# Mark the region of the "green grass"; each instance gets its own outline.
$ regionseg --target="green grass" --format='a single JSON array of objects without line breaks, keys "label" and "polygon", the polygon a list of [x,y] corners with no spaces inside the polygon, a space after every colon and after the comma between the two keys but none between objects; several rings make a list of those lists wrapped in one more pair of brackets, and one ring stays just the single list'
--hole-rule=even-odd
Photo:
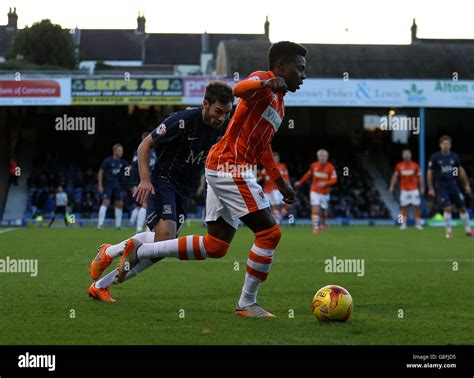
[{"label": "green grass", "polygon": [[[464,236],[460,229],[455,229],[455,239],[445,240],[442,228],[421,231],[410,229],[402,232],[395,228],[381,227],[333,227],[327,234],[314,236],[309,227],[283,227],[283,235],[269,278],[259,292],[259,303],[277,315],[278,319],[245,319],[234,317],[233,310],[242,286],[246,257],[253,240],[253,234],[245,227],[239,230],[226,257],[222,259],[193,262],[168,259],[145,271],[138,277],[112,289],[112,295],[119,301],[114,304],[93,301],[87,297],[87,289],[91,282],[88,273],[88,265],[101,242],[117,242],[129,236],[131,231],[83,229],[20,229],[0,234],[0,258],[39,258],[39,273],[36,278],[26,274],[0,273],[0,344],[324,344],[474,344],[474,240]],[[315,291],[328,284],[338,284],[348,289],[352,295],[355,307],[351,318],[346,324],[320,324],[311,313],[310,304]],[[350,273],[324,273],[324,258],[365,258],[365,274],[362,278]],[[204,233],[203,227],[185,227],[183,234]],[[453,260],[459,263],[459,271],[453,271]],[[398,319],[398,309],[404,310],[404,319]],[[233,270],[235,261],[240,262],[240,271]],[[178,318],[181,308],[185,313],[185,319]],[[290,310],[294,310],[294,319],[288,316]],[[75,311],[75,317],[70,318],[71,310]]]}]

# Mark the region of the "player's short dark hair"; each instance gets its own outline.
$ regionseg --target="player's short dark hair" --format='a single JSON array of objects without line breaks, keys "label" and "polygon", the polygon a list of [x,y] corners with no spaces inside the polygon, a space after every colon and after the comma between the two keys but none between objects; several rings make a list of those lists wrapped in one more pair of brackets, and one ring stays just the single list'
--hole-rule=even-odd
[{"label": "player's short dark hair", "polygon": [[439,142],[440,144],[444,141],[446,140],[450,142],[451,144],[452,142],[451,136],[450,138],[448,135],[444,135],[440,137]]},{"label": "player's short dark hair", "polygon": [[274,69],[277,62],[282,59],[286,61],[293,59],[298,55],[305,57],[307,53],[307,49],[303,46],[299,44],[293,42],[287,41],[283,41],[273,44],[270,48],[268,54],[268,62],[270,70]]},{"label": "player's short dark hair", "polygon": [[116,144],[114,144],[112,148],[114,152],[117,148],[122,147],[122,145],[118,143]]},{"label": "player's short dark hair", "polygon": [[209,105],[215,104],[213,103],[218,102],[225,104],[230,103],[228,102],[234,103],[234,96],[231,88],[226,82],[214,80],[209,83],[206,88],[204,98],[208,101]]}]

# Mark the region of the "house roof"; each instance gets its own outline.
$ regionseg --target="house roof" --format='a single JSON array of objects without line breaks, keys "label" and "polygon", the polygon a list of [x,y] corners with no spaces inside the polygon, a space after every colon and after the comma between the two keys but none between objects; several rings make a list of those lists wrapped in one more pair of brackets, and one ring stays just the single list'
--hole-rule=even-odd
[{"label": "house roof", "polygon": [[[333,78],[342,77],[346,71],[350,78],[388,78],[401,79],[406,78],[435,79],[440,78],[451,79],[454,71],[458,73],[459,79],[474,79],[474,45],[450,43],[447,41],[443,43],[417,43],[409,45],[358,45],[336,44],[304,44],[308,50],[307,59],[307,77]],[[219,74],[230,75],[234,72],[238,72],[242,75],[247,75],[256,70],[267,68],[267,53],[270,43],[263,42],[226,41],[224,45],[224,50],[227,60],[226,72],[219,72]]]}]

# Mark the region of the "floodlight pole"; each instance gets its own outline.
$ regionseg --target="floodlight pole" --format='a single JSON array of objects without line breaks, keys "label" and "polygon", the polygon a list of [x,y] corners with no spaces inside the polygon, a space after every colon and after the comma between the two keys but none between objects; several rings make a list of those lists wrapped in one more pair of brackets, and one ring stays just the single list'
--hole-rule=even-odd
[{"label": "floodlight pole", "polygon": [[420,126],[419,135],[419,161],[420,167],[423,177],[425,177],[426,170],[425,159],[425,108],[420,106],[419,111]]}]

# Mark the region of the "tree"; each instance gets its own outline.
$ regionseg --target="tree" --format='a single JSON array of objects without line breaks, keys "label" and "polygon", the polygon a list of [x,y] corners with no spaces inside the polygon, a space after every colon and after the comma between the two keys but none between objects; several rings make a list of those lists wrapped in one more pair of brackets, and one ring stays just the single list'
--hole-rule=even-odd
[{"label": "tree", "polygon": [[39,22],[35,23],[30,27],[26,27],[22,30],[18,31],[6,59],[14,59],[19,55],[28,62],[41,65],[52,65],[71,69],[76,66],[76,62],[74,50],[75,48],[73,40],[68,30],[62,29],[60,25],[52,24],[50,20],[46,19]]}]

